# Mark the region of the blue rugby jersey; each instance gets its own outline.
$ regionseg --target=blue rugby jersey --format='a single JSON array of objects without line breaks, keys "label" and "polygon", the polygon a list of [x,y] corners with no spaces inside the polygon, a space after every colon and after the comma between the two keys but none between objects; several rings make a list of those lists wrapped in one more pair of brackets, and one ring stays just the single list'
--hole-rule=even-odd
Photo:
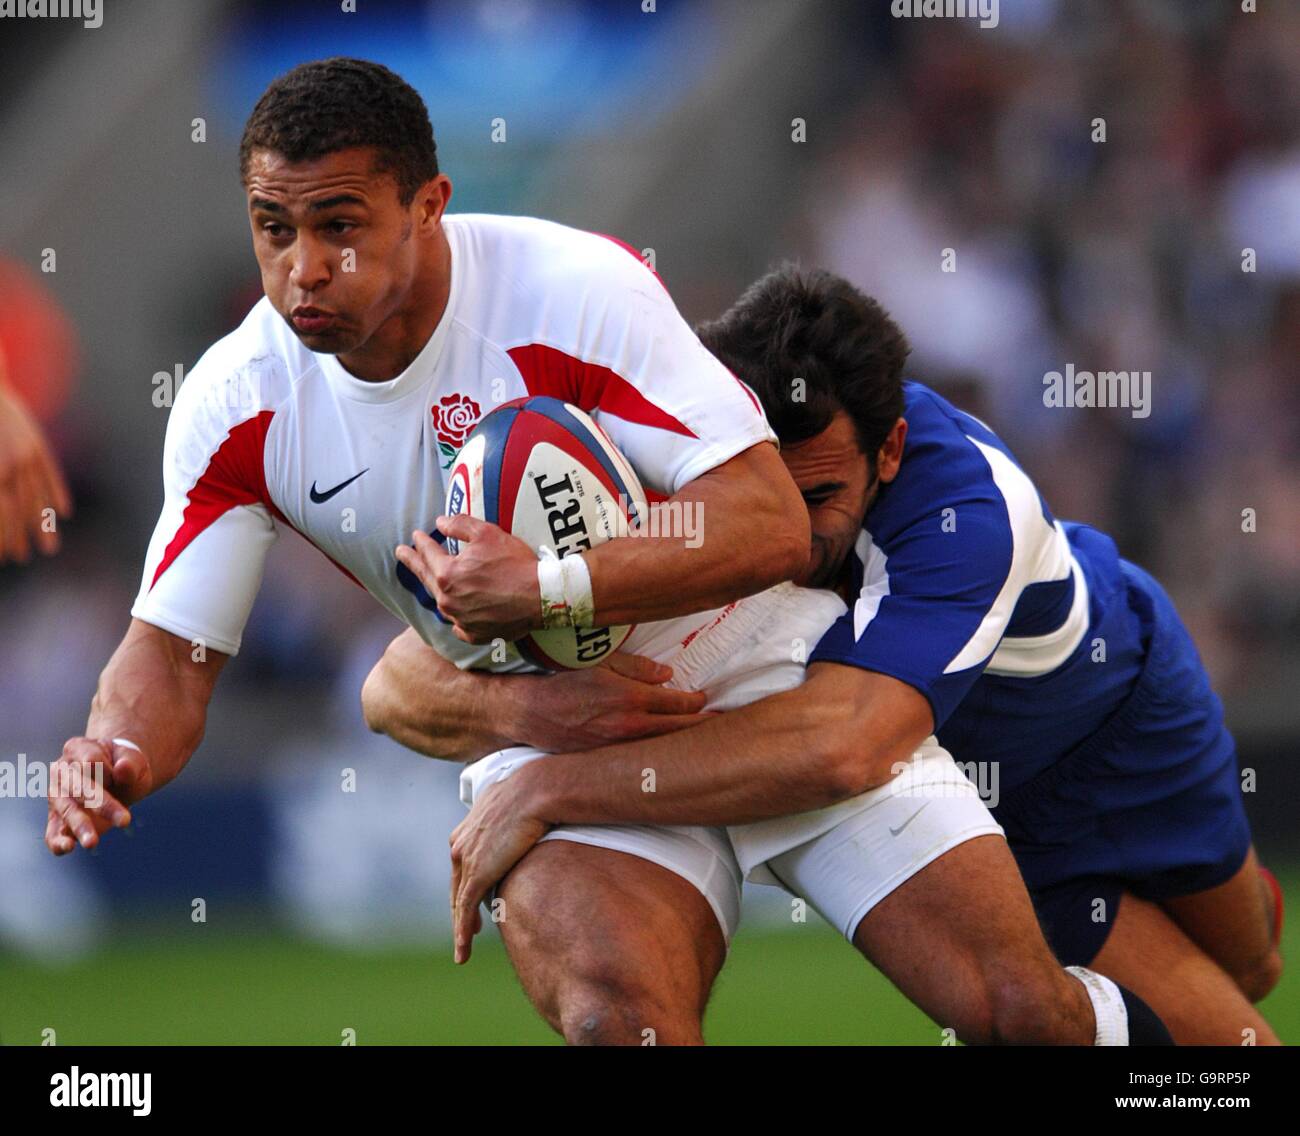
[{"label": "blue rugby jersey", "polygon": [[819,643],[809,660],[849,664],[893,676],[919,690],[931,702],[938,738],[960,762],[999,762],[1002,794],[1028,779],[1091,735],[1125,698],[1142,670],[1144,628],[1129,605],[1125,574],[1112,539],[1087,526],[1059,522],[1004,444],[987,426],[919,383],[904,383],[908,435],[898,476],[881,490],[866,517],[851,563],[856,600]]}]

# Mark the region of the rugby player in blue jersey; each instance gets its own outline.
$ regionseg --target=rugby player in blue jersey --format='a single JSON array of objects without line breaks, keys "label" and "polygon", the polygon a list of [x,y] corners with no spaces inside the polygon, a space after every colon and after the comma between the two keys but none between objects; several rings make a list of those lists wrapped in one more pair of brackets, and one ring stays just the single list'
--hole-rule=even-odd
[{"label": "rugby player in blue jersey", "polygon": [[[533,761],[479,799],[454,838],[462,932],[483,897],[552,824],[732,824],[833,803],[887,783],[900,772],[896,756],[931,734],[983,782],[991,770],[998,790],[994,805],[1049,942],[1064,965],[1087,966],[1132,990],[1153,1007],[1181,1044],[1278,1042],[1255,1006],[1279,978],[1280,897],[1255,858],[1241,800],[1235,749],[1192,642],[1162,588],[1094,528],[1057,521],[1005,446],[989,428],[920,384],[901,380],[907,341],[880,307],[835,276],[785,267],[759,280],[722,318],[699,329],[703,342],[759,394],[812,516],[814,543],[805,586],[841,589],[852,606],[812,651],[805,684],[674,733]],[[1012,898],[1002,881],[945,875],[943,856],[847,927],[851,884],[825,914],[917,1004],[931,1012],[952,1005],[954,988],[988,979],[968,924]],[[431,715],[428,698],[412,699],[422,658],[411,644],[391,649],[384,678],[407,696],[385,701],[389,731],[409,742]],[[828,870],[788,855],[770,865],[796,893],[799,873]],[[629,791],[647,767],[656,770],[655,793]],[[920,935],[932,949],[926,959],[911,950]]]}]

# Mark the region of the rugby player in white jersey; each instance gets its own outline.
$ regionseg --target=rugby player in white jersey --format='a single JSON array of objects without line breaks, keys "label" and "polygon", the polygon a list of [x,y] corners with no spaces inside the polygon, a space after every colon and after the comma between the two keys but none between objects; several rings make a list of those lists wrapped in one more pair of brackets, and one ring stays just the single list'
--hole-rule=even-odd
[{"label": "rugby player in white jersey", "polygon": [[[420,97],[387,69],[351,59],[300,66],[271,86],[252,113],[241,147],[241,169],[265,295],[239,328],[207,351],[182,389],[169,422],[164,455],[165,497],[127,635],[101,675],[85,734],[66,742],[60,762],[105,776],[107,793],[98,805],[73,795],[52,797],[45,841],[56,855],[95,845],[108,827],[130,823],[130,806],[176,777],[199,744],[216,678],[238,646],[270,546],[283,526],[295,528],[457,667],[523,670],[517,654],[494,660],[492,640],[512,640],[542,623],[536,557],[520,541],[465,518],[438,526],[462,541],[461,555],[416,578],[438,554],[432,538],[418,531],[441,512],[445,467],[470,425],[493,404],[528,394],[556,395],[594,414],[653,493],[692,502],[708,516],[708,537],[698,549],[671,538],[613,541],[584,556],[602,622],[641,624],[643,640],[674,648],[675,629],[654,623],[758,593],[802,570],[808,559],[809,521],[756,400],[696,339],[657,280],[636,257],[606,238],[531,219],[444,215],[451,184],[437,169],[431,128]],[[612,935],[663,1004],[654,1016],[661,1042],[698,1040],[700,1008],[723,958],[730,911],[716,897],[739,880],[722,830],[696,828],[550,839],[511,884],[511,949],[523,972],[569,967],[572,959],[529,937],[563,901],[584,909],[563,932],[595,960]],[[1017,928],[1028,976],[1016,975],[1020,1015],[999,1017],[989,1037],[1085,1042],[1099,1029],[1088,992],[1054,965],[1025,907]],[[606,1018],[587,1030],[581,982],[561,989],[561,1016],[586,1040],[614,1039]],[[703,700],[663,689],[647,699],[668,726],[686,724]],[[718,627],[770,626],[772,592],[759,605],[739,608]],[[821,630],[843,605],[823,593],[821,610],[802,611]]]},{"label": "rugby player in white jersey", "polygon": [[[266,294],[238,328],[207,350],[178,393],[164,447],[164,501],[127,633],[101,675],[84,736],[67,741],[60,761],[106,771],[108,795],[97,809],[70,797],[53,797],[45,840],[56,854],[93,846],[109,827],[129,823],[129,806],[174,779],[199,744],[216,678],[239,644],[269,549],[283,528],[293,528],[458,665],[525,666],[517,654],[498,664],[491,643],[542,625],[537,558],[523,543],[498,530],[476,534],[443,580],[439,600],[448,625],[398,558],[399,546],[432,525],[444,506],[446,466],[475,420],[498,403],[533,394],[557,395],[592,413],[635,466],[648,491],[707,510],[710,538],[697,550],[671,540],[611,541],[586,559],[605,617],[637,624],[711,608],[789,578],[809,554],[809,523],[755,397],[701,345],[654,274],[620,242],[538,219],[444,214],[452,184],[439,170],[428,112],[418,94],[388,69],[363,60],[334,59],[297,67],[268,87],[247,123],[239,155],[254,247]],[[666,719],[698,709],[698,699],[666,690],[653,703]]]}]

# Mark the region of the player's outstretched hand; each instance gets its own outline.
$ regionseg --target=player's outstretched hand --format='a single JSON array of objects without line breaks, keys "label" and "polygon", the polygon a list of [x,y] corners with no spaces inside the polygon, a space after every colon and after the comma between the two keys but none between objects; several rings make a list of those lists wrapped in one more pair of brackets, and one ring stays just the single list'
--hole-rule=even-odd
[{"label": "player's outstretched hand", "polygon": [[476,799],[470,813],[453,831],[450,838],[452,871],[451,894],[455,963],[464,964],[470,957],[473,937],[483,926],[478,908],[490,891],[545,834],[551,825],[529,815],[521,794],[514,791],[522,782],[517,773],[491,787]]},{"label": "player's outstretched hand", "polygon": [[51,766],[48,815],[44,842],[56,857],[74,851],[78,844],[87,849],[95,848],[101,835],[111,828],[128,826],[132,820],[128,804],[146,795],[152,787],[152,774],[147,760],[138,750],[104,739],[76,737],[66,741],[61,757]]},{"label": "player's outstretched hand", "polygon": [[71,509],[71,498],[62,474],[39,427],[21,401],[0,383],[0,566],[7,561],[27,561],[33,544],[42,554],[51,555],[59,549],[59,537],[54,528],[43,524],[47,509],[53,509],[58,517],[67,517]]},{"label": "player's outstretched hand", "polygon": [[494,524],[465,515],[437,518],[438,531],[459,543],[459,555],[452,556],[426,533],[415,531],[411,545],[397,546],[397,559],[421,581],[460,640],[475,644],[487,644],[498,638],[511,642],[542,625],[537,556],[525,543]]},{"label": "player's outstretched hand", "polygon": [[701,713],[707,700],[703,692],[681,691],[664,686],[672,677],[672,669],[649,658],[622,651],[614,653],[598,667],[546,676],[519,688],[527,694],[520,735],[531,745],[551,753],[575,752],[676,731],[700,723],[708,716]]}]

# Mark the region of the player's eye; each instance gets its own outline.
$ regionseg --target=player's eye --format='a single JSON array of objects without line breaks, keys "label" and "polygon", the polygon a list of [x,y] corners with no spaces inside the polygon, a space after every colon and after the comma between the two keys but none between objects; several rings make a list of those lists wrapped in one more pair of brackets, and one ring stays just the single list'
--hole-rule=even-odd
[{"label": "player's eye", "polygon": [[330,232],[336,234],[341,234],[347,232],[356,227],[356,223],[352,221],[344,219],[336,219],[326,223],[325,228]]},{"label": "player's eye", "polygon": [[288,227],[282,224],[275,222],[267,222],[262,225],[263,232],[269,237],[276,239],[288,232]]}]

